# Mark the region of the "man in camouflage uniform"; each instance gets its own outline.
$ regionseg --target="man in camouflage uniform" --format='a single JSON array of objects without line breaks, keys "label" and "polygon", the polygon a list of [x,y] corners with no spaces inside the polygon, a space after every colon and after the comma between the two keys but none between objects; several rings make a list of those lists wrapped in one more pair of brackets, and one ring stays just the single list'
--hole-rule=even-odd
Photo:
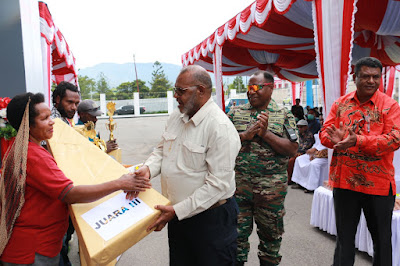
[{"label": "man in camouflage uniform", "polygon": [[235,196],[240,212],[238,218],[238,244],[237,265],[243,265],[247,258],[250,246],[248,240],[253,228],[253,216],[257,226],[257,231],[260,241],[258,254],[260,261],[260,265],[279,265],[281,258],[279,252],[283,231],[284,201],[287,191],[287,165],[289,157],[295,155],[298,148],[295,119],[291,112],[285,108],[281,109],[271,98],[274,85],[274,77],[267,72],[259,71],[249,78],[248,93],[249,104],[233,107],[228,115],[238,131],[242,143],[242,147],[236,160],[236,183],[237,187]]}]

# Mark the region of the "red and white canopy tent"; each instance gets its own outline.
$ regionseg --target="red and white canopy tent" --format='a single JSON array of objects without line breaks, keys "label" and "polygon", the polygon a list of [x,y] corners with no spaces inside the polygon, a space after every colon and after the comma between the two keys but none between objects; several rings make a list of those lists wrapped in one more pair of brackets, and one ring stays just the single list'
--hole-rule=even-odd
[{"label": "red and white canopy tent", "polygon": [[43,62],[43,69],[44,91],[46,103],[50,106],[52,106],[50,97],[51,95],[51,85],[54,81],[57,85],[62,81],[66,81],[78,86],[78,79],[77,77],[78,73],[75,66],[75,59],[63,35],[54,23],[51,15],[46,4],[39,1],[40,28],[41,36],[41,42]]},{"label": "red and white canopy tent", "polygon": [[280,78],[298,82],[310,79],[320,78],[324,99],[325,106],[328,112],[335,99],[345,94],[348,78],[352,70],[351,65],[360,58],[366,56],[372,56],[377,58],[386,66],[394,66],[400,63],[400,0],[258,0],[220,27],[206,39],[182,56],[182,65],[197,64],[214,73],[216,82],[218,103],[223,109],[222,75],[249,75],[258,70],[267,70],[272,72]]}]

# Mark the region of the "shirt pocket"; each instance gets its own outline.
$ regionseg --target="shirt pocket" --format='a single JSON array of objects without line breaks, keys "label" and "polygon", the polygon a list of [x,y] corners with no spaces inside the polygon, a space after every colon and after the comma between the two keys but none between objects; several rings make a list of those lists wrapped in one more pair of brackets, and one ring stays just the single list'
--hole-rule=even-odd
[{"label": "shirt pocket", "polygon": [[365,131],[363,131],[367,133],[367,135],[379,135],[383,134],[384,128],[384,123],[380,122],[374,122],[376,123],[371,123],[369,127],[369,133],[368,130],[368,125],[366,122],[364,126],[365,127]]},{"label": "shirt pocket", "polygon": [[164,132],[162,136],[163,140],[164,138],[163,150],[163,154],[164,156],[168,156],[170,153],[176,140],[177,135],[169,132]]},{"label": "shirt pocket", "polygon": [[203,145],[197,144],[186,140],[181,144],[183,144],[182,155],[182,160],[185,166],[191,170],[196,171],[205,171],[207,168],[205,160],[206,158],[206,147]]}]

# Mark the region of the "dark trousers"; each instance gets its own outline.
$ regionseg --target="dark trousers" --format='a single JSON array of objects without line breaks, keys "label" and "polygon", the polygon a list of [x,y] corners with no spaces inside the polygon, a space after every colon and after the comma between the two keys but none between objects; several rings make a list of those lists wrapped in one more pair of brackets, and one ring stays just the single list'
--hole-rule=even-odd
[{"label": "dark trousers", "polygon": [[211,266],[235,265],[236,258],[237,222],[238,207],[235,200],[231,198],[224,204],[220,206],[203,212],[190,218],[179,221],[176,217],[168,223],[168,229],[170,265],[175,266],[197,265],[202,266],[204,265]]},{"label": "dark trousers", "polygon": [[355,247],[355,236],[362,209],[366,219],[368,229],[372,236],[374,252],[373,266],[392,266],[391,226],[395,197],[392,193],[392,187],[386,196],[371,195],[344,189],[334,188],[333,192],[337,232],[336,246],[333,265],[338,266],[354,265]]},{"label": "dark trousers", "polygon": [[71,266],[70,260],[69,260],[68,256],[69,250],[69,241],[70,241],[75,230],[71,219],[69,216],[69,226],[65,235],[64,235],[62,248],[60,253],[60,257],[59,266]]}]

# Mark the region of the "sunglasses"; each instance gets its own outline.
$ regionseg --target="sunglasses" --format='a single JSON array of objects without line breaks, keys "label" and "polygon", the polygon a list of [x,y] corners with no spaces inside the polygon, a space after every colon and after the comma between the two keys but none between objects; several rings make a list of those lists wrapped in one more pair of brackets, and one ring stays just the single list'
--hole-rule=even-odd
[{"label": "sunglasses", "polygon": [[178,96],[182,96],[185,92],[187,90],[194,87],[198,87],[200,85],[196,85],[192,86],[184,88],[175,87],[173,88],[174,94],[177,94]]},{"label": "sunglasses", "polygon": [[257,84],[251,85],[247,85],[247,90],[250,91],[257,92],[259,90],[263,89],[264,87],[265,86],[273,84],[273,82],[269,82],[271,83]]}]

